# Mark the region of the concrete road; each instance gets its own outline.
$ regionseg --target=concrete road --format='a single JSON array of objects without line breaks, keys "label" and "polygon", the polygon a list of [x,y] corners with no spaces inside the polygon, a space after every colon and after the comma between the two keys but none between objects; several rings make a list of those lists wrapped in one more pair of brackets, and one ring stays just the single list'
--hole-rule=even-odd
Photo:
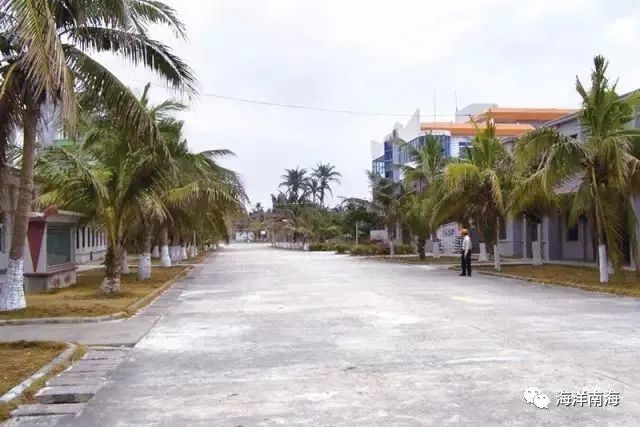
[{"label": "concrete road", "polygon": [[[461,278],[455,272],[423,266],[394,265],[330,254],[293,252],[254,245],[236,245],[211,258],[146,337],[142,339],[73,425],[82,426],[141,426],[374,425],[639,425],[640,413],[640,300],[482,276]],[[602,407],[556,406],[557,391],[579,392],[587,386],[592,391],[620,393],[620,405]],[[524,389],[536,385],[550,398],[549,409],[539,409],[523,400]]]}]

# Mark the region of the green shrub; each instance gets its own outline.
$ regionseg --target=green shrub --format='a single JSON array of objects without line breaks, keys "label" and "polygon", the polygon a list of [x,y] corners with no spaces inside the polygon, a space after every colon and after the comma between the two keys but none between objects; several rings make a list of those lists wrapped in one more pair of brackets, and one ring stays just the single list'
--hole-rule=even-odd
[{"label": "green shrub", "polygon": [[370,249],[368,245],[354,245],[351,249],[351,254],[354,255],[359,256],[368,255]]},{"label": "green shrub", "polygon": [[375,245],[373,245],[372,244],[373,254],[378,255],[389,255],[390,251],[389,250],[389,244],[380,242]]},{"label": "green shrub", "polygon": [[347,252],[351,247],[350,245],[342,244],[336,244],[335,247],[335,251],[339,254],[343,254]]},{"label": "green shrub", "polygon": [[403,255],[414,254],[415,252],[412,246],[406,244],[402,244],[395,247],[395,253],[398,255]]},{"label": "green shrub", "polygon": [[327,245],[323,243],[313,243],[309,245],[309,251],[324,251],[328,250],[327,247]]}]

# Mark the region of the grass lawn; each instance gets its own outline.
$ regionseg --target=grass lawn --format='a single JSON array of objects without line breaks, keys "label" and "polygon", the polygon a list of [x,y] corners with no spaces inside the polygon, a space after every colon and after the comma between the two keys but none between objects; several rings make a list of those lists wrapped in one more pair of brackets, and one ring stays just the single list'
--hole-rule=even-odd
[{"label": "grass lawn", "polygon": [[431,256],[427,256],[424,260],[420,260],[417,255],[414,256],[400,256],[392,257],[388,256],[372,257],[368,259],[380,260],[386,262],[398,263],[403,264],[456,264],[460,263],[460,257],[442,256],[438,258],[435,258]]},{"label": "grass lawn", "polygon": [[[640,280],[635,277],[635,272],[625,271],[624,276],[621,280],[610,276],[610,282],[602,285],[599,281],[599,272],[597,268],[572,266],[552,265],[548,264],[543,266],[521,265],[502,265],[501,273],[520,277],[533,279],[538,282],[579,288],[592,291],[605,292],[614,294],[640,297]],[[487,271],[494,271],[492,267],[486,266],[479,266],[475,269]]]},{"label": "grass lawn", "polygon": [[47,292],[26,294],[27,309],[0,313],[0,319],[18,319],[48,317],[74,317],[107,315],[125,311],[132,304],[145,297],[168,281],[173,279],[185,271],[186,267],[171,267],[169,268],[152,268],[152,279],[139,281],[136,276],[136,269],[132,268],[130,274],[122,275],[120,292],[114,295],[103,295],[98,291],[104,274],[103,269],[95,269],[78,274],[77,283],[71,287]]},{"label": "grass lawn", "polygon": [[[37,371],[64,351],[66,347],[65,343],[51,342],[35,342],[17,341],[19,342],[0,343],[0,365],[2,368],[0,371],[0,395],[2,395]],[[10,412],[19,404],[33,402],[33,397],[35,393],[44,383],[43,379],[33,384],[30,388],[26,390],[23,396],[5,404],[0,404],[0,421],[9,418]]]}]

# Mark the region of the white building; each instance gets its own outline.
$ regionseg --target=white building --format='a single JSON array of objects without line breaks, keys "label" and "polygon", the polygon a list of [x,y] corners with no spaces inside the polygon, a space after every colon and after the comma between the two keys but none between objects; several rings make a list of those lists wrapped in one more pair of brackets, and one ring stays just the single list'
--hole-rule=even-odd
[{"label": "white building", "polygon": [[[425,142],[426,135],[433,135],[438,137],[442,143],[443,153],[446,157],[461,157],[475,136],[478,128],[485,127],[490,119],[494,123],[497,137],[508,140],[530,131],[546,123],[550,120],[558,119],[574,112],[573,110],[546,108],[501,108],[491,103],[478,103],[469,105],[457,111],[452,116],[454,121],[430,122],[421,120],[420,109],[405,124],[395,123],[391,132],[381,142],[371,141],[372,170],[374,174],[396,181],[402,180],[400,165],[410,164],[411,160],[406,151],[397,143],[400,139],[416,148],[420,148]],[[454,253],[457,249],[456,242],[460,227],[456,224],[448,224],[439,228],[436,234],[442,253]],[[513,232],[511,236],[507,233],[504,240],[500,245],[506,254],[514,255],[517,244],[517,233]],[[396,236],[402,235],[398,226]],[[472,238],[476,244],[477,240],[472,231]],[[520,246],[524,245],[521,237]]]}]

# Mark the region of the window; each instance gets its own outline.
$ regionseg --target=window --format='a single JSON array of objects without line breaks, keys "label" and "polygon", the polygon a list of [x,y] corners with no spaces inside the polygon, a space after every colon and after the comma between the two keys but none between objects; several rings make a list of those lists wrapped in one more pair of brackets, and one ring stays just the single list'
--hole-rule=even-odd
[{"label": "window", "polygon": [[1,221],[0,224],[0,253],[4,252],[4,225]]},{"label": "window", "polygon": [[463,159],[468,158],[468,152],[471,145],[470,141],[466,140],[467,141],[459,141],[459,151],[458,156]]},{"label": "window", "polygon": [[68,228],[49,225],[47,228],[47,246],[46,250],[47,254],[47,266],[53,266],[72,262],[71,261],[71,240],[70,231]]},{"label": "window", "polygon": [[85,248],[86,246],[85,233],[86,235],[86,227],[82,227],[81,231],[82,237],[82,248]]},{"label": "window", "polygon": [[566,222],[565,222],[567,226],[566,233],[566,240],[569,242],[574,242],[579,241],[579,232],[578,223],[572,226],[569,226],[569,221],[567,215]]},{"label": "window", "polygon": [[92,230],[92,234],[91,245],[93,247],[95,247],[95,242],[96,234],[95,230]]},{"label": "window", "polygon": [[502,240],[506,240],[507,238],[507,228],[506,219],[502,218],[499,222],[499,239]]},{"label": "window", "polygon": [[78,228],[76,228],[75,231],[76,249],[79,249],[80,247],[80,229]]},{"label": "window", "polygon": [[384,156],[380,156],[382,157],[377,158],[372,161],[372,169],[373,173],[377,176],[384,176],[385,174],[385,169]]}]

